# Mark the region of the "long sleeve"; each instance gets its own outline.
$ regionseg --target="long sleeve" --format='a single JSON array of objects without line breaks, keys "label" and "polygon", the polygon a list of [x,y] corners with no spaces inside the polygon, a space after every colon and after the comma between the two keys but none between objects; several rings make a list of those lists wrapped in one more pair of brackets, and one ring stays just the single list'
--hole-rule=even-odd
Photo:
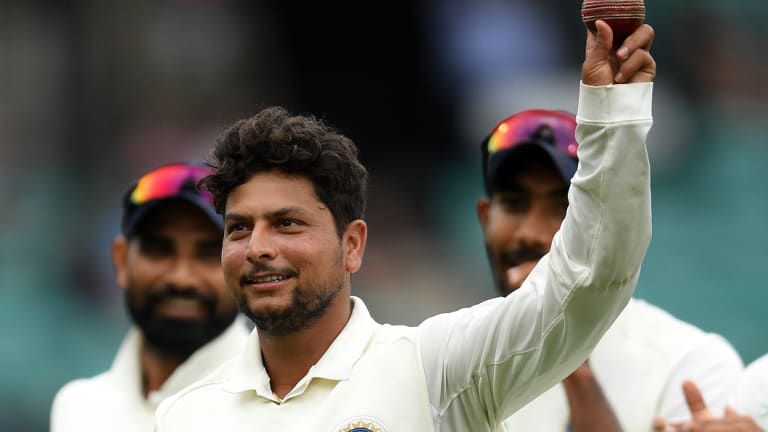
[{"label": "long sleeve", "polygon": [[542,258],[520,289],[505,298],[492,299],[474,307],[431,318],[419,327],[420,350],[430,399],[439,430],[494,430],[503,419],[562,379],[583,362],[632,295],[651,236],[650,172],[645,140],[652,123],[651,111],[652,83],[599,87],[581,86],[578,115],[579,166],[569,189],[569,208],[560,230],[554,237],[550,253]]}]

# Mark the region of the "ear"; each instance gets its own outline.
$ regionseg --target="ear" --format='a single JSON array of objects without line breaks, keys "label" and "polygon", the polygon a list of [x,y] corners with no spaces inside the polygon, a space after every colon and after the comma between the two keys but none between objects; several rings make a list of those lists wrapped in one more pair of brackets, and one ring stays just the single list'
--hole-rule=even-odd
[{"label": "ear", "polygon": [[349,273],[354,273],[361,267],[367,239],[367,224],[362,220],[358,219],[350,223],[346,229],[342,239],[342,244],[344,256],[345,268]]},{"label": "ear", "polygon": [[476,205],[476,211],[479,222],[483,231],[485,231],[488,221],[488,217],[491,205],[491,201],[489,197],[485,196],[479,198]]},{"label": "ear", "polygon": [[125,290],[128,284],[127,267],[128,250],[129,246],[128,241],[123,235],[119,235],[114,238],[112,243],[111,254],[113,266],[116,276],[116,281],[119,287]]}]

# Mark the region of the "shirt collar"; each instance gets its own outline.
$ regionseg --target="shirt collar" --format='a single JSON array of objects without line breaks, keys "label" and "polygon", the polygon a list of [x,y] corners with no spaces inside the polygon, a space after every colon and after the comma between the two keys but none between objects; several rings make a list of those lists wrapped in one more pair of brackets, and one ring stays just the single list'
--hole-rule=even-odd
[{"label": "shirt collar", "polygon": [[110,368],[110,372],[120,384],[120,387],[126,389],[130,394],[134,394],[137,398],[142,399],[142,377],[139,356],[141,341],[141,335],[139,330],[135,326],[128,331],[121,344]]},{"label": "shirt collar", "polygon": [[239,315],[237,319],[220,335],[193,353],[185,362],[181,364],[163,384],[157,392],[164,398],[179,391],[193,382],[202,378],[223,363],[241,352],[248,338],[248,331],[244,318]]},{"label": "shirt collar", "polygon": [[[306,387],[313,378],[321,378],[329,380],[340,381],[348,379],[351,375],[353,367],[363,354],[371,339],[376,328],[379,324],[374,321],[364,303],[360,298],[352,296],[353,308],[348,322],[317,363],[311,367],[307,374],[297,385],[295,391],[302,387]],[[224,385],[225,391],[236,393],[248,391],[256,391],[260,396],[270,399],[274,399],[270,384],[270,379],[263,364],[259,343],[257,331],[252,331],[243,354],[234,361],[231,377]],[[286,399],[296,392],[291,391]]]},{"label": "shirt collar", "polygon": [[126,389],[138,399],[152,403],[156,403],[201,378],[225,361],[240,353],[248,337],[248,331],[243,318],[238,317],[223,333],[199,349],[177,368],[158,390],[151,393],[147,399],[143,399],[142,376],[140,361],[140,349],[142,337],[138,328],[134,327],[129,330],[120,347],[111,367],[110,371],[121,384],[122,388]]}]

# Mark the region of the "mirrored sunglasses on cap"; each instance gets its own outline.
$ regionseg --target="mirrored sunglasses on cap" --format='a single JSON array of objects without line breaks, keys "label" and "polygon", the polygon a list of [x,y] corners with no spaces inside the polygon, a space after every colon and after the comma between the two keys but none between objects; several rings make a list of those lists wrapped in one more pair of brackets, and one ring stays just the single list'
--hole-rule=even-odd
[{"label": "mirrored sunglasses on cap", "polygon": [[214,170],[208,166],[179,163],[162,166],[142,176],[137,182],[129,197],[129,204],[137,207],[151,201],[164,199],[173,197],[183,193],[193,193],[212,205],[212,195],[209,191],[199,189],[197,185],[204,177],[214,174]]},{"label": "mirrored sunglasses on cap", "polygon": [[576,123],[574,116],[566,112],[549,110],[527,110],[509,117],[498,124],[484,143],[484,151],[488,157],[500,151],[510,149],[516,146],[533,142],[547,144],[561,153],[575,159],[577,155],[578,144],[575,137]]}]

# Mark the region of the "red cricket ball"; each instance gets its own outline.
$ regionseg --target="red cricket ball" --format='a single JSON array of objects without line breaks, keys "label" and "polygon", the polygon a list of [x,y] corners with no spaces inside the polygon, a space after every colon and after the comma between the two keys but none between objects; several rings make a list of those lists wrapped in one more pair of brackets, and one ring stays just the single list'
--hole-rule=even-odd
[{"label": "red cricket ball", "polygon": [[583,0],[581,12],[582,20],[586,26],[591,32],[596,33],[595,21],[599,19],[605,21],[613,29],[613,50],[617,49],[632,32],[644,22],[645,16],[645,6],[643,0]]}]

